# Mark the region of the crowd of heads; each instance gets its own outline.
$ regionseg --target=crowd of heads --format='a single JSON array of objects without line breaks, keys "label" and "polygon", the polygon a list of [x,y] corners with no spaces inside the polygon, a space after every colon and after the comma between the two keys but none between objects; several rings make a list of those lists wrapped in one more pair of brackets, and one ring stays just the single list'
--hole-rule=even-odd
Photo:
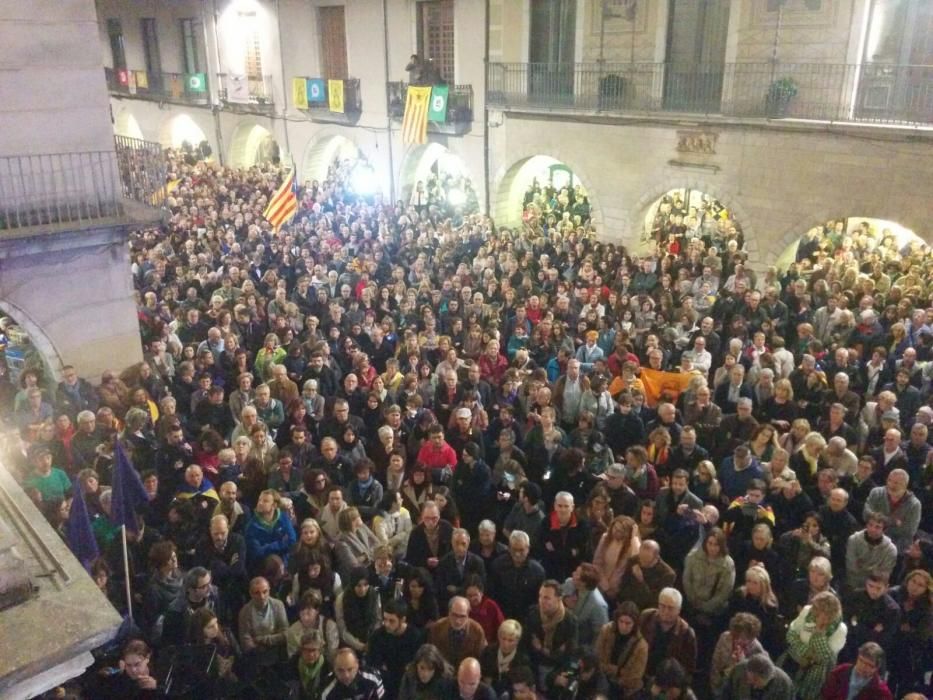
[{"label": "crowd of heads", "polygon": [[[300,190],[298,215],[276,232],[261,215],[283,175],[278,167],[227,168],[170,153],[171,177],[181,182],[167,199],[164,225],[130,236],[144,361],[93,386],[67,366],[58,386],[33,369],[5,394],[7,415],[21,440],[12,457],[24,485],[54,526],[64,533],[75,482],[89,509],[102,555],[91,569],[103,592],[124,612],[129,580],[140,638],[123,649],[124,677],[144,688],[152,680],[144,660],[175,644],[212,644],[224,662],[215,681],[231,694],[283,677],[325,697],[336,687],[387,688],[391,697],[415,697],[420,688],[458,687],[463,698],[483,697],[488,687],[517,697],[689,697],[692,691],[738,697],[792,683],[801,698],[817,698],[839,683],[889,683],[897,693],[923,692],[929,656],[933,490],[933,308],[929,249],[913,244],[898,249],[886,232],[834,222],[806,235],[790,270],[750,268],[739,221],[715,202],[694,210],[675,197],[659,209],[653,254],[640,256],[596,238],[583,191],[530,188],[521,229],[500,228],[479,213],[452,219],[440,208],[356,196],[342,164]],[[117,439],[129,454],[148,495],[125,569],[109,492]]]}]

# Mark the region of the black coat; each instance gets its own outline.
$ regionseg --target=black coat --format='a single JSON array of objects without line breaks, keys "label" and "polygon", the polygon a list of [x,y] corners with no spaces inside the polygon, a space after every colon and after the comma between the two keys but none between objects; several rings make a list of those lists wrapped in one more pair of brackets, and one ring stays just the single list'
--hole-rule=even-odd
[{"label": "black coat", "polygon": [[[466,580],[473,575],[479,576],[485,585],[486,577],[485,565],[481,557],[471,552],[467,552],[462,575],[458,568],[454,552],[448,552],[440,561],[435,572],[436,588],[441,607],[445,607],[450,598],[456,595],[462,595]],[[448,588],[453,586],[456,590],[452,591]]]},{"label": "black coat", "polygon": [[436,555],[432,553],[429,547],[423,523],[414,528],[409,538],[408,545],[404,559],[410,566],[428,569],[427,560],[432,557],[441,559],[451,551],[451,539],[453,531],[453,526],[445,520],[441,520],[438,525],[440,531],[439,535],[438,548]]}]

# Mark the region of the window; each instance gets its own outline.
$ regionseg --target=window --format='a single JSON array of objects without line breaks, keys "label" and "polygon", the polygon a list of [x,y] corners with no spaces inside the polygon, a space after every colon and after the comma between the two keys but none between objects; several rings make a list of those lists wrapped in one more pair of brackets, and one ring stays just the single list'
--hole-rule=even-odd
[{"label": "window", "polygon": [[425,60],[432,59],[442,79],[453,84],[455,80],[454,8],[452,0],[431,0],[418,3],[418,53]]},{"label": "window", "polygon": [[262,81],[263,72],[260,39],[257,23],[257,18],[255,12],[240,12],[239,16],[240,26],[243,30],[246,73],[249,81]]},{"label": "window", "polygon": [[666,109],[703,112],[718,111],[721,99],[730,8],[730,0],[670,0],[669,23],[667,37],[667,66],[665,70],[664,101]]},{"label": "window", "polygon": [[150,81],[157,78],[161,73],[161,60],[158,40],[156,18],[141,18],[141,30],[146,71],[149,77]]},{"label": "window", "polygon": [[200,73],[199,50],[197,28],[198,21],[193,18],[180,19],[181,25],[183,60],[183,65],[186,73]]},{"label": "window", "polygon": [[345,23],[345,11],[343,6],[328,6],[319,8],[320,43],[321,49],[321,63],[323,71],[323,77],[330,79],[348,79],[348,68]]},{"label": "window", "polygon": [[121,69],[126,69],[126,62],[124,42],[121,21],[118,19],[107,19],[107,27],[112,56],[113,68],[118,70]]}]

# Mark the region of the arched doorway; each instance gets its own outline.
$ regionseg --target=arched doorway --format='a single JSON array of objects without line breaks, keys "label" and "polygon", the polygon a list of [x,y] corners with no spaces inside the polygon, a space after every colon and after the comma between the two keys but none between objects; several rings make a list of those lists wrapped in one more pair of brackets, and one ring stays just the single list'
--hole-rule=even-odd
[{"label": "arched doorway", "polygon": [[305,150],[299,174],[300,182],[315,180],[320,181],[326,177],[329,169],[336,160],[355,159],[361,157],[361,152],[355,143],[348,138],[340,135],[332,135],[322,137],[311,142]]},{"label": "arched doorway", "polygon": [[852,262],[861,261],[877,252],[883,259],[896,259],[915,246],[928,245],[926,241],[911,229],[891,220],[861,216],[848,216],[817,222],[812,228],[801,232],[800,238],[786,247],[773,264],[780,269],[786,269],[791,263],[800,262],[808,266],[822,255],[833,257],[837,254]]},{"label": "arched doorway", "polygon": [[401,191],[400,196],[404,202],[412,201],[412,195],[419,181],[428,196],[428,203],[441,207],[449,215],[467,215],[479,211],[478,196],[468,169],[462,158],[441,144],[435,142],[417,146],[411,149],[405,159],[401,173]]},{"label": "arched doorway", "polygon": [[49,384],[47,388],[54,390],[54,382],[59,379],[62,361],[58,351],[43,331],[23,309],[5,299],[0,298],[0,364],[12,383],[17,387],[23,371],[30,369],[36,370]]},{"label": "arched doorway", "polygon": [[123,107],[116,116],[114,123],[114,133],[118,136],[144,140],[144,136],[137,120],[127,107]]},{"label": "arched doorway", "polygon": [[581,225],[595,218],[595,207],[590,200],[590,191],[569,165],[553,157],[545,155],[535,155],[519,161],[508,169],[498,185],[495,212],[495,220],[498,225],[513,226],[521,225],[526,210],[534,212],[533,216],[546,216],[553,214],[557,220],[567,217],[576,224]]},{"label": "arched doorway", "polygon": [[230,165],[234,167],[248,167],[269,162],[278,163],[280,159],[280,147],[271,132],[266,128],[253,122],[239,124],[234,133],[230,147]]},{"label": "arched doorway", "polygon": [[163,123],[160,134],[160,142],[164,147],[173,148],[198,147],[208,139],[204,131],[190,115],[182,113],[172,116]]},{"label": "arched doorway", "polygon": [[699,237],[709,244],[717,244],[735,238],[739,241],[739,247],[744,249],[744,234],[740,220],[732,209],[715,195],[695,187],[686,186],[670,189],[648,205],[643,212],[641,221],[643,225],[641,240],[643,248],[652,247],[656,241],[668,242],[680,236],[688,238]]}]

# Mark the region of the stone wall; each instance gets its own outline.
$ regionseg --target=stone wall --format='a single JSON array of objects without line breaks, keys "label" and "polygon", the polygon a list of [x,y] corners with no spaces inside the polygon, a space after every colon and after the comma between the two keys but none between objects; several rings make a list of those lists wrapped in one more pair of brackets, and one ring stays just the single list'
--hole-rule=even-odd
[{"label": "stone wall", "polygon": [[607,120],[564,120],[538,115],[496,115],[492,119],[502,119],[502,127],[491,131],[490,158],[492,210],[500,216],[520,210],[521,202],[503,202],[517,164],[536,154],[551,156],[568,164],[589,191],[601,237],[635,247],[642,236],[646,209],[660,196],[673,188],[688,187],[713,195],[735,213],[745,228],[752,262],[757,268],[769,264],[807,229],[830,218],[853,215],[890,219],[912,229],[928,240],[933,240],[929,222],[928,184],[933,178],[933,137],[894,131],[874,134],[861,129],[816,130],[795,126],[711,123],[687,126],[674,124],[614,123]]}]

